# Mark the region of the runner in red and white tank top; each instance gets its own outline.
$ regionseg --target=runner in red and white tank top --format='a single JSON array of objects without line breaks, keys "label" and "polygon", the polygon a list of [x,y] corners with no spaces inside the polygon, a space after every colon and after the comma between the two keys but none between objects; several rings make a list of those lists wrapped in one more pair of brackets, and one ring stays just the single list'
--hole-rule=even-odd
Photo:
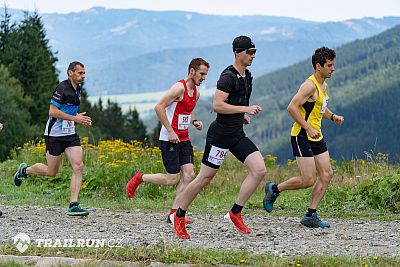
[{"label": "runner in red and white tank top", "polygon": [[[155,107],[155,111],[162,125],[160,133],[160,148],[164,165],[167,173],[145,174],[136,170],[133,171],[131,180],[127,183],[126,190],[128,197],[133,198],[136,190],[142,182],[147,182],[160,185],[169,185],[173,186],[178,184],[176,197],[168,216],[168,222],[171,222],[169,215],[173,215],[179,205],[178,201],[181,194],[194,177],[194,156],[193,147],[189,138],[188,129],[191,124],[198,130],[202,130],[203,126],[202,122],[195,117],[194,110],[197,101],[200,95],[196,86],[199,86],[206,77],[210,65],[204,59],[196,58],[190,62],[188,70],[188,76],[184,79],[177,82],[172,86],[160,100]],[[186,219],[185,223],[191,223],[190,219]],[[181,173],[184,178],[180,184]]]},{"label": "runner in red and white tank top", "polygon": [[[171,103],[170,105],[165,108],[166,113],[169,123],[181,142],[189,140],[188,129],[191,123],[191,115],[196,105],[197,99],[197,89],[195,85],[194,86],[190,96],[189,94],[186,82],[185,80],[181,80],[178,82],[183,84],[184,90],[183,97],[181,101]],[[169,141],[169,135],[168,131],[164,125],[162,125],[159,140],[165,141]]]}]

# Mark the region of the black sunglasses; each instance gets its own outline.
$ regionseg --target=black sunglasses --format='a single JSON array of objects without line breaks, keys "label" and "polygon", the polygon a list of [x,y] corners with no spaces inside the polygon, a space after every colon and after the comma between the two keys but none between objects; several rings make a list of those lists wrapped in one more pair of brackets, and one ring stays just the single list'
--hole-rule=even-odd
[{"label": "black sunglasses", "polygon": [[251,48],[245,49],[241,48],[237,48],[236,51],[238,53],[245,51],[246,51],[246,54],[250,55],[254,55],[256,52],[256,48]]},{"label": "black sunglasses", "polygon": [[246,50],[246,54],[251,55],[252,55],[256,54],[256,50],[257,52],[256,48],[250,48]]}]

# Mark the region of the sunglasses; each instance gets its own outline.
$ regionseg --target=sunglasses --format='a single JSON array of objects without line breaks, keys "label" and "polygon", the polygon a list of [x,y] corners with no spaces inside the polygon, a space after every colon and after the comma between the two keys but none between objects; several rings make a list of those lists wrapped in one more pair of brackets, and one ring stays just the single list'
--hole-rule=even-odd
[{"label": "sunglasses", "polygon": [[245,53],[249,55],[253,55],[255,54],[257,49],[256,48],[242,49],[244,48],[239,48],[235,51],[238,53],[245,51],[247,52]]},{"label": "sunglasses", "polygon": [[244,51],[246,51],[246,54],[251,55],[257,54],[256,53],[256,49],[254,48],[250,48]]}]

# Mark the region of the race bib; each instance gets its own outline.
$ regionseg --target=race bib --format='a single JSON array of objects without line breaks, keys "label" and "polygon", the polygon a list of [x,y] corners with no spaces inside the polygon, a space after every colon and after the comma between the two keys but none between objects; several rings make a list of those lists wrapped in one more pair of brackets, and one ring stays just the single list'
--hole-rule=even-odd
[{"label": "race bib", "polygon": [[226,155],[228,153],[229,149],[225,149],[213,146],[212,145],[208,158],[208,162],[209,162],[215,165],[220,166],[223,162]]},{"label": "race bib", "polygon": [[329,101],[329,97],[327,97],[323,99],[322,105],[320,113],[322,114],[325,113],[326,110],[328,106]]},{"label": "race bib", "polygon": [[178,117],[178,130],[184,130],[188,129],[190,125],[191,115],[179,114]]},{"label": "race bib", "polygon": [[62,133],[73,133],[75,132],[75,128],[74,121],[64,120],[62,122]]}]

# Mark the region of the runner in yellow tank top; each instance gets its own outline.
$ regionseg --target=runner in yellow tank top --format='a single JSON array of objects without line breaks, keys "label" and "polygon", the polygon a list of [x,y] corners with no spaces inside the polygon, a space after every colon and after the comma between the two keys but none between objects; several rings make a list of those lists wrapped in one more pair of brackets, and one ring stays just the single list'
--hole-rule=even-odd
[{"label": "runner in yellow tank top", "polygon": [[312,138],[307,134],[305,129],[301,127],[299,123],[295,121],[292,128],[291,136],[296,136],[300,135],[306,137],[311,141],[319,141],[323,138],[322,134],[321,129],[322,120],[327,108],[329,100],[327,89],[327,85],[324,81],[323,84],[319,84],[314,74],[308,78],[308,81],[312,81],[316,89],[317,99],[315,100],[312,98],[307,100],[303,105],[299,106],[299,111],[303,119],[306,120],[311,127],[320,133],[319,138]]},{"label": "runner in yellow tank top", "polygon": [[[315,71],[300,87],[288,106],[288,111],[295,122],[292,128],[291,135],[291,140],[293,152],[300,170],[301,176],[291,178],[284,182],[277,185],[272,182],[267,183],[265,187],[265,196],[263,205],[267,212],[271,212],[273,208],[273,204],[281,191],[301,189],[314,186],[312,193],[311,202],[307,212],[301,220],[301,224],[306,226],[315,228],[319,227],[323,228],[331,226],[329,224],[319,219],[317,215],[317,208],[326,191],[329,184],[333,176],[333,171],[329,160],[330,158],[321,130],[322,118],[329,119],[340,125],[344,122],[344,118],[331,112],[328,107],[329,98],[325,79],[330,78],[335,69],[334,62],[336,55],[334,51],[326,47],[322,47],[317,49],[312,57],[312,64]],[[317,179],[317,170],[319,174],[319,178]]]}]

